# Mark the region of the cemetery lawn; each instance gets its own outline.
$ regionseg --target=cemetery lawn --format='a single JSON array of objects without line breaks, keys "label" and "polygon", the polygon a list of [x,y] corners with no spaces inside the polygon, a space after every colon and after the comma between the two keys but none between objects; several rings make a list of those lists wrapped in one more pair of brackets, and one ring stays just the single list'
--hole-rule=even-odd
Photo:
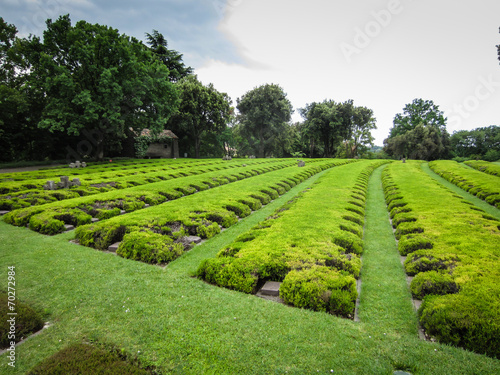
[{"label": "cemetery lawn", "polygon": [[73,343],[92,341],[111,345],[139,359],[143,366],[155,366],[160,373],[187,374],[389,374],[398,369],[418,374],[499,374],[500,361],[446,345],[422,341],[418,337],[415,314],[412,310],[409,290],[405,289],[406,279],[396,248],[383,197],[380,175],[383,167],[379,167],[370,179],[366,206],[365,251],[363,258],[360,322],[340,318],[323,313],[289,307],[252,296],[207,284],[193,276],[203,260],[215,256],[220,249],[264,219],[297,194],[313,184],[324,172],[314,176],[215,237],[197,246],[164,268],[130,260],[70,243],[75,233],[71,232],[50,237],[41,235],[26,228],[13,227],[0,220],[0,262],[2,279],[0,288],[7,289],[7,266],[16,266],[16,297],[41,312],[51,326],[16,348],[16,368],[8,368],[6,354],[0,355],[0,373],[23,374],[44,359]]}]

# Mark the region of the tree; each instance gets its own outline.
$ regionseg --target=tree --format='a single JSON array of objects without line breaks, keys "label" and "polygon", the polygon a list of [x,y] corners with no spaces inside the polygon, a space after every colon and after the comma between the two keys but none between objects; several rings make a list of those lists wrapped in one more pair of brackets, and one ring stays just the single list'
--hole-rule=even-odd
[{"label": "tree", "polygon": [[403,114],[400,113],[396,115],[393,121],[394,126],[390,131],[390,137],[401,135],[409,131],[414,129],[417,125],[422,124],[426,126],[434,126],[440,130],[444,130],[446,126],[446,119],[444,116],[442,111],[440,111],[438,106],[434,104],[432,100],[414,99],[412,103],[405,105]]},{"label": "tree", "polygon": [[[498,57],[499,62],[500,60],[500,44],[495,47],[497,47]],[[499,27],[499,31],[500,33],[500,29]]]},{"label": "tree", "polygon": [[171,82],[176,82],[185,77],[193,73],[193,68],[189,67],[186,67],[182,60],[183,55],[174,50],[169,50],[167,41],[162,34],[155,30],[153,30],[152,34],[146,33],[146,37],[151,50],[169,70],[169,78]]},{"label": "tree", "polygon": [[[231,101],[227,94],[218,92],[211,83],[206,87],[199,81],[195,75],[191,75],[182,79],[177,85],[180,95],[180,106],[178,111],[172,119],[171,123],[174,129],[183,132],[194,141],[195,157],[199,159],[200,153],[200,145],[203,137],[212,137],[214,143],[218,143],[216,135],[221,135],[224,131],[230,118],[231,110]],[[219,153],[222,153],[222,148],[218,146]]]},{"label": "tree", "polygon": [[399,159],[405,157],[411,159],[425,160],[429,161],[448,157],[450,150],[449,136],[446,130],[442,131],[433,126],[427,126],[423,124],[419,124],[413,129],[403,134],[384,140],[384,151],[391,156]]},{"label": "tree", "polygon": [[302,117],[305,119],[304,130],[308,135],[310,146],[310,154],[312,158],[317,143],[323,143],[323,157],[332,157],[343,140],[350,139],[353,129],[353,116],[354,110],[353,101],[349,100],[343,103],[337,103],[332,100],[326,100],[321,103],[314,102],[309,104],[304,108],[300,110]]},{"label": "tree", "polygon": [[453,156],[465,158],[479,158],[484,160],[493,161],[500,159],[500,126],[490,126],[488,127],[477,128],[469,131],[465,130],[454,132],[450,139]]},{"label": "tree", "polygon": [[273,84],[266,84],[249,91],[237,100],[237,108],[239,112],[238,120],[241,125],[240,132],[248,141],[250,147],[259,157],[271,156],[275,150],[277,140],[282,133],[286,131],[293,110],[290,101],[287,99],[286,94],[280,86]]},{"label": "tree", "polygon": [[394,125],[391,129],[389,138],[384,140],[384,150],[388,155],[398,158],[414,158],[426,160],[433,160],[448,157],[450,152],[450,137],[446,129],[446,119],[439,107],[429,100],[416,99],[411,103],[406,105],[403,114],[397,114],[394,119]]},{"label": "tree", "polygon": [[368,150],[368,146],[373,146],[373,142],[374,138],[371,134],[371,130],[376,129],[376,120],[373,116],[373,110],[363,107],[355,107],[353,113],[351,137],[346,140],[346,156],[349,158],[353,158],[360,155],[359,154]]},{"label": "tree", "polygon": [[47,20],[47,29],[43,35],[43,43],[39,38],[33,37],[24,41],[23,50],[29,66],[31,84],[39,88],[45,99],[45,105],[38,126],[51,132],[79,136],[92,133],[95,144],[94,156],[99,159],[103,158],[105,147],[119,149],[130,127],[139,132],[146,127],[156,134],[162,131],[168,119],[178,106],[178,94],[170,80],[167,67],[155,57],[149,49],[137,40],[119,34],[117,30],[104,26],[80,21],[73,27],[68,14],[56,21]]}]

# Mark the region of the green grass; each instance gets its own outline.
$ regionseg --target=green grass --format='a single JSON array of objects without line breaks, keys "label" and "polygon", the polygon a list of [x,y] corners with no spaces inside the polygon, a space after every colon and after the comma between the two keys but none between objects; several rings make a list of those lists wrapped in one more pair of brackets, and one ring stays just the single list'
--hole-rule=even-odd
[{"label": "green grass", "polygon": [[[365,239],[367,243],[363,260],[362,287],[359,323],[322,313],[292,308],[233,291],[209,285],[193,277],[202,260],[215,256],[220,249],[234,241],[237,236],[249,230],[319,178],[320,173],[292,189],[287,193],[215,237],[196,247],[164,268],[125,259],[66,242],[75,235],[70,233],[49,237],[0,222],[0,269],[16,265],[19,298],[31,302],[53,325],[17,348],[16,368],[7,368],[6,354],[0,356],[0,373],[23,374],[40,362],[65,347],[86,340],[110,343],[132,356],[136,355],[143,365],[156,365],[163,373],[184,374],[296,374],[335,374],[391,374],[396,368],[417,374],[498,374],[500,361],[449,346],[419,340],[415,332],[415,318],[411,317],[408,291],[404,291],[401,269],[397,270],[394,241],[387,232],[388,218],[383,213],[379,174],[370,179],[367,203]],[[378,239],[378,221],[385,222],[385,233],[377,250],[371,246],[369,232],[374,232]],[[377,188],[379,198],[370,198]],[[379,261],[388,262],[388,266],[380,265]]]}]

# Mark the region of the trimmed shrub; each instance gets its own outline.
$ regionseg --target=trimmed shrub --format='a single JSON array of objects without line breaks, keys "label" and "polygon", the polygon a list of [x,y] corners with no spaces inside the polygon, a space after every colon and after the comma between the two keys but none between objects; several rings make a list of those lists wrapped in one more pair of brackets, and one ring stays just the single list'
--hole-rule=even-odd
[{"label": "trimmed shrub", "polygon": [[356,282],[353,276],[341,274],[341,272],[332,270],[326,267],[318,266],[314,266],[310,268],[299,270],[293,270],[289,272],[283,281],[280,288],[280,297],[287,303],[297,307],[332,313],[345,317],[351,317],[354,311],[355,303],[357,297]]},{"label": "trimmed shrub", "polygon": [[237,258],[219,257],[204,260],[198,269],[197,276],[212,284],[232,289],[251,294],[256,292],[258,277],[253,273],[248,272],[243,262]]},{"label": "trimmed shrub", "polygon": [[180,243],[174,243],[170,237],[148,231],[140,232],[135,231],[124,235],[116,254],[128,259],[137,260],[147,263],[153,264],[170,262],[180,256],[184,251],[184,246]]},{"label": "trimmed shrub", "polygon": [[495,358],[500,359],[500,323],[497,317],[500,306],[498,298],[487,289],[477,288],[475,290],[442,296],[429,296],[425,298],[419,312],[419,319],[426,333],[434,337],[440,342],[460,347]]},{"label": "trimmed shrub", "polygon": [[12,317],[6,314],[12,311],[8,311],[8,294],[5,292],[0,292],[0,315],[1,319],[0,324],[0,349],[10,348],[10,341],[14,341],[17,343],[31,334],[42,329],[44,324],[40,315],[26,303],[16,300],[15,305],[15,311],[18,315],[15,315],[15,340],[9,339],[9,334],[11,327],[10,322],[7,321]]},{"label": "trimmed shrub", "polygon": [[418,250],[425,249],[432,249],[433,245],[431,241],[422,235],[408,235],[400,238],[398,244],[398,249],[401,255],[405,256],[409,254]]},{"label": "trimmed shrub", "polygon": [[352,233],[346,231],[342,231],[335,235],[333,242],[344,249],[346,253],[352,253],[360,255],[363,251],[363,241],[356,235]]},{"label": "trimmed shrub", "polygon": [[30,375],[63,374],[88,374],[111,375],[117,374],[126,375],[147,375],[152,373],[141,368],[127,360],[124,360],[122,353],[102,349],[89,344],[80,343],[78,344],[73,344],[61,350],[50,357],[47,358],[37,365],[26,374]]},{"label": "trimmed shrub", "polygon": [[459,289],[453,278],[450,274],[445,272],[431,270],[433,271],[422,272],[416,275],[412,281],[410,287],[412,294],[415,298],[422,299],[427,295],[433,294],[440,295],[457,293]]},{"label": "trimmed shrub", "polygon": [[397,239],[399,239],[404,235],[419,233],[423,233],[424,229],[416,223],[412,222],[404,222],[399,225],[398,226],[395,232],[395,235]]},{"label": "trimmed shrub", "polygon": [[457,256],[453,254],[438,254],[434,255],[426,254],[420,254],[421,252],[413,253],[409,255],[405,262],[405,270],[408,275],[413,276],[420,272],[424,272],[434,270],[436,271],[441,270],[449,270],[453,268],[458,260]]}]

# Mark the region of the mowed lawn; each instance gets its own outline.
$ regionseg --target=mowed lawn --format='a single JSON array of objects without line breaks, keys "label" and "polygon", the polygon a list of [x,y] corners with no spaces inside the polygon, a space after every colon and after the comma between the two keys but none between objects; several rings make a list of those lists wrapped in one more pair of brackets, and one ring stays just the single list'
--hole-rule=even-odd
[{"label": "mowed lawn", "polygon": [[418,338],[416,313],[412,313],[410,295],[385,208],[380,177],[381,166],[370,179],[366,208],[365,247],[359,322],[335,317],[327,314],[294,308],[204,283],[193,276],[203,259],[215,256],[218,251],[320,178],[326,171],[309,179],[255,213],[213,238],[196,247],[164,268],[124,259],[115,255],[76,245],[69,242],[74,236],[72,232],[50,237],[0,222],[0,288],[7,289],[7,266],[16,266],[16,296],[21,301],[28,302],[43,314],[50,327],[16,347],[16,368],[9,367],[5,353],[0,358],[0,374],[23,374],[42,360],[73,342],[94,341],[110,344],[139,359],[144,366],[155,365],[161,373],[190,374],[390,374],[398,369],[418,374],[500,374],[500,361],[441,344],[422,341]]}]

